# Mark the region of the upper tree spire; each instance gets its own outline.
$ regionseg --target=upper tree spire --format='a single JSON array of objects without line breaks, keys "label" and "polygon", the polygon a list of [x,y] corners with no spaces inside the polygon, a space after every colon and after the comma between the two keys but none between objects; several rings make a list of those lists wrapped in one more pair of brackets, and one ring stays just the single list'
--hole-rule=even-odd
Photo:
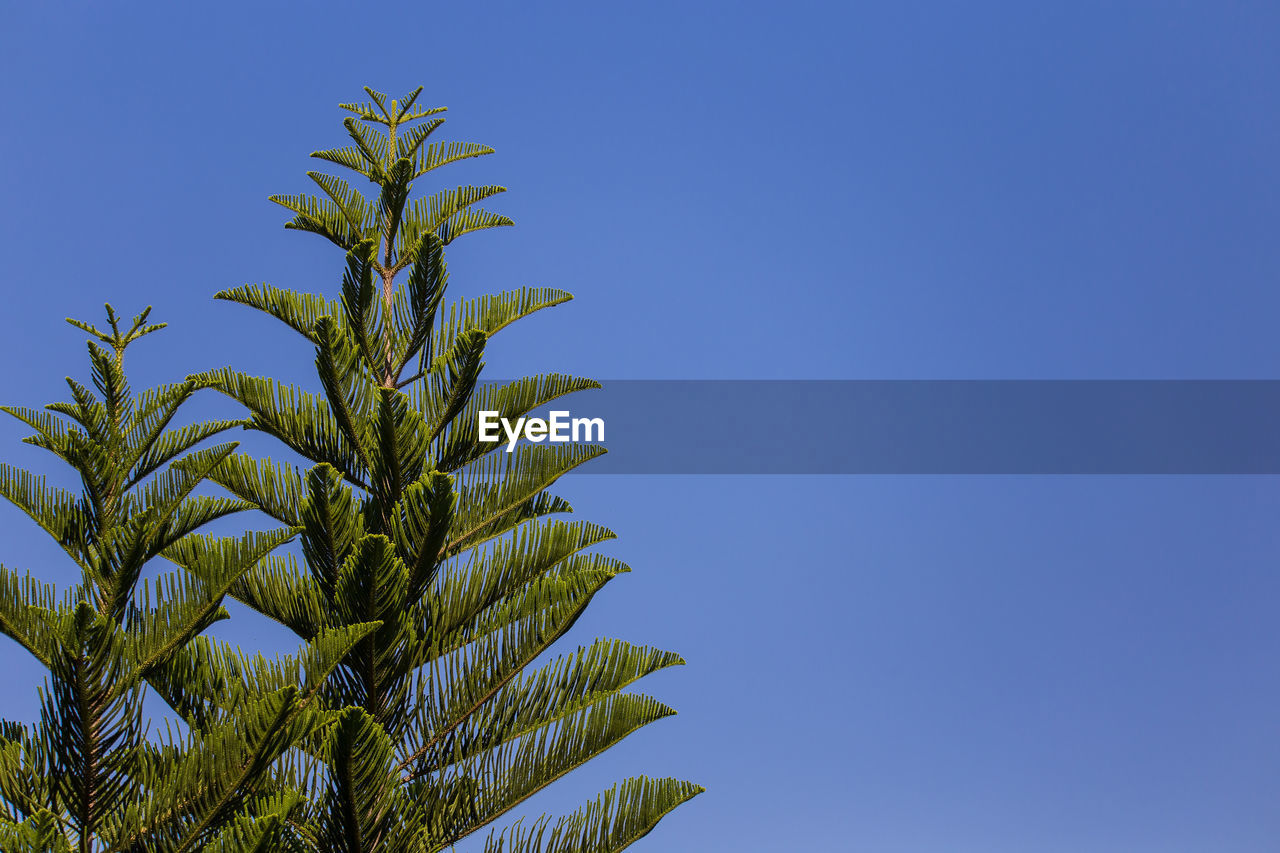
[{"label": "upper tree spire", "polygon": [[679,780],[637,778],[617,785],[575,813],[529,825],[510,818],[526,799],[640,728],[675,712],[657,699],[628,691],[638,679],[684,661],[674,653],[605,638],[546,657],[603,587],[630,568],[592,550],[615,535],[599,525],[562,520],[571,505],[548,491],[561,476],[604,452],[598,445],[526,445],[509,454],[478,438],[478,413],[489,410],[514,420],[575,391],[599,387],[593,380],[556,374],[531,376],[505,384],[480,384],[485,349],[492,336],[540,310],[567,302],[570,294],[547,288],[524,288],[444,303],[450,281],[443,253],[463,233],[512,223],[476,206],[503,188],[462,186],[413,199],[414,181],[446,164],[492,152],[475,143],[427,143],[444,110],[418,107],[421,88],[398,100],[366,88],[370,102],[343,105],[349,145],[312,155],[360,174],[377,186],[377,196],[364,196],[337,177],[310,172],[320,196],[272,196],[295,214],[287,227],[319,233],[345,253],[340,283],[331,297],[250,284],[217,295],[265,311],[305,337],[314,352],[316,380],[312,391],[226,369],[204,377],[248,409],[250,427],[272,435],[304,461],[298,466],[236,454],[211,475],[217,482],[285,525],[299,528],[304,562],[294,570],[251,575],[232,594],[305,638],[321,626],[380,623],[328,682],[327,699],[340,716],[314,752],[326,765],[310,795],[315,836],[298,838],[299,849],[362,853],[437,852],[489,826],[488,853],[621,850],[702,788]]}]

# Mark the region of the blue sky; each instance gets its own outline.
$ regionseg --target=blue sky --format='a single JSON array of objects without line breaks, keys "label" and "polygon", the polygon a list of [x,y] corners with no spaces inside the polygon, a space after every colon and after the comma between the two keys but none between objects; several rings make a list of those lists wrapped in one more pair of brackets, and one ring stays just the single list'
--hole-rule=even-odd
[{"label": "blue sky", "polygon": [[[334,291],[338,258],[317,238],[284,232],[268,193],[301,191],[310,150],[342,142],[338,102],[358,97],[364,83],[395,94],[425,84],[425,101],[450,106],[449,137],[488,143],[499,153],[455,169],[447,180],[508,185],[497,204],[518,227],[460,240],[451,253],[452,285],[468,293],[532,284],[567,288],[578,300],[501,337],[488,358],[492,375],[561,370],[612,378],[1277,378],[1280,251],[1280,10],[1267,3],[892,3],[856,4],[363,4],[357,16],[349,4],[8,4],[0,37],[4,81],[0,226],[8,323],[0,344],[0,400],[25,406],[62,398],[62,376],[83,374],[83,339],[62,317],[96,318],[105,299],[127,312],[149,303],[174,328],[138,347],[135,386],[222,364],[303,378],[310,358],[293,340],[210,295],[246,281]],[[578,641],[602,633],[678,649],[691,665],[655,678],[651,688],[681,711],[569,779],[544,804],[566,808],[630,772],[682,775],[709,786],[635,850],[1114,851],[1271,851],[1280,832],[1280,687],[1276,675],[1280,489],[1273,477],[597,477],[565,484],[581,513],[621,533],[613,549],[637,570],[608,589],[574,631]],[[66,569],[15,510],[0,507],[0,560],[56,575]],[[39,673],[9,645],[0,715],[30,715]],[[0,425],[2,457],[43,467],[14,424]],[[248,646],[280,641],[246,616],[223,630]]]}]

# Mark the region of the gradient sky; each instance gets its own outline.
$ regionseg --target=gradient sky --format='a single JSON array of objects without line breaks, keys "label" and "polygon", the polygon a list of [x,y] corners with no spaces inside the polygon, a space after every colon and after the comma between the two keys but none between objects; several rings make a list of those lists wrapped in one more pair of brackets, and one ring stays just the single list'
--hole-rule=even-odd
[{"label": "gradient sky", "polygon": [[[338,102],[360,98],[362,84],[397,94],[425,84],[424,102],[450,106],[449,137],[488,143],[499,153],[451,170],[448,182],[504,183],[511,191],[495,203],[518,227],[465,238],[451,250],[452,287],[467,294],[529,284],[568,288],[578,300],[507,332],[491,349],[490,376],[560,369],[606,378],[1278,378],[1280,294],[1280,7],[1264,2],[897,3],[858,4],[169,4],[5,3],[0,31],[4,91],[0,223],[6,322],[0,342],[0,401],[31,406],[64,397],[63,375],[85,376],[82,335],[61,318],[97,319],[104,299],[129,313],[148,303],[173,328],[137,347],[131,375],[137,387],[222,364],[303,379],[311,357],[297,340],[211,294],[248,281],[335,292],[341,258],[319,238],[282,231],[283,214],[265,196],[304,189],[308,151],[343,142]],[[620,532],[611,550],[636,568],[605,591],[571,635],[571,643],[602,633],[680,650],[690,666],[654,677],[649,689],[681,710],[540,796],[538,807],[567,810],[625,774],[679,775],[710,790],[668,818],[636,851],[1274,852],[1280,844],[1279,483],[1266,477],[594,477],[563,482],[582,515]],[[69,572],[31,523],[0,506],[0,560],[62,579]],[[0,716],[31,718],[40,672],[8,643]],[[280,645],[284,638],[241,611],[218,631],[248,647]],[[49,471],[15,423],[1,425],[0,457]]]}]

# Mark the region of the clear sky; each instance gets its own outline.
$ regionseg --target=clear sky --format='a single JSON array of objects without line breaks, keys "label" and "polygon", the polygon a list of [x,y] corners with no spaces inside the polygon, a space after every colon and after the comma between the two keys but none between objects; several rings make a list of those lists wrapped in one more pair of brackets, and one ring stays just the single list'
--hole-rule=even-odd
[{"label": "clear sky", "polygon": [[[340,258],[319,238],[282,231],[283,214],[265,196],[304,190],[308,151],[343,142],[338,102],[359,98],[362,84],[396,94],[425,84],[425,102],[450,106],[449,137],[492,144],[499,153],[452,170],[448,182],[504,183],[511,191],[493,204],[518,227],[464,238],[451,251],[452,287],[471,293],[528,284],[565,287],[579,299],[499,338],[489,359],[491,375],[560,370],[610,378],[1280,378],[1280,7],[1266,2],[895,2],[852,4],[6,3],[0,28],[4,99],[0,130],[0,234],[5,302],[0,401],[32,406],[63,397],[63,375],[84,376],[83,339],[62,317],[97,318],[104,299],[129,312],[149,303],[173,328],[138,347],[132,376],[137,387],[223,364],[305,378],[310,358],[299,342],[211,294],[248,281],[335,292]],[[625,774],[682,775],[709,787],[634,849],[1021,853],[1271,851],[1280,848],[1279,483],[1264,477],[595,477],[565,482],[581,514],[621,533],[612,549],[636,568],[604,592],[571,636],[612,635],[680,650],[690,666],[654,678],[650,689],[681,710],[546,793],[539,806],[567,809]],[[32,524],[0,506],[0,560],[56,576],[68,574]],[[39,671],[9,643],[0,716],[31,717]],[[16,424],[0,424],[0,458],[47,469]],[[249,647],[282,639],[240,612],[219,631]]]}]

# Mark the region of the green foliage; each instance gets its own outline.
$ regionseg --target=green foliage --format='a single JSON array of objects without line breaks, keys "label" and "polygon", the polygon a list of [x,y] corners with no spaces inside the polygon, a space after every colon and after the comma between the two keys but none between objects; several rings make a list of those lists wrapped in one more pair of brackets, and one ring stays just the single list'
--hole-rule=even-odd
[{"label": "green foliage", "polygon": [[[370,102],[343,105],[350,145],[312,155],[358,173],[377,187],[366,196],[340,178],[312,171],[319,195],[272,197],[295,214],[288,227],[320,234],[343,250],[345,263],[335,298],[254,285],[217,294],[275,316],[314,348],[317,389],[308,390],[224,369],[134,394],[122,366],[128,346],[159,328],[144,311],[126,327],[107,305],[108,330],[69,320],[88,334],[92,387],[67,379],[72,400],[38,409],[2,408],[35,431],[26,441],[62,459],[80,478],[79,493],[55,487],[42,476],[0,463],[0,493],[50,535],[80,571],[80,582],[61,592],[39,577],[0,566],[0,630],[48,669],[37,722],[0,722],[0,849],[7,853],[353,853],[441,851],[488,828],[485,853],[606,853],[627,847],[702,788],[672,779],[628,779],[568,816],[510,820],[510,814],[531,796],[673,709],[630,688],[641,678],[684,661],[674,653],[605,638],[553,656],[553,649],[603,587],[629,567],[592,549],[614,536],[602,526],[559,518],[572,507],[547,491],[560,477],[603,452],[598,446],[525,446],[509,454],[478,439],[477,414],[486,409],[514,419],[597,382],[553,373],[499,385],[481,383],[487,342],[512,323],[571,299],[563,290],[527,288],[444,303],[449,281],[444,247],[464,233],[512,223],[477,206],[503,188],[460,186],[414,200],[413,182],[450,163],[492,153],[482,144],[432,141],[444,109],[418,107],[420,89],[398,100],[366,88]],[[243,653],[204,633],[221,618],[228,595],[289,629],[303,642],[298,655],[273,659]],[[174,426],[180,406],[205,387],[238,400],[248,417]],[[260,459],[207,441],[236,426],[274,435],[301,464]],[[254,508],[281,526],[224,537],[203,532],[209,523]],[[153,693],[174,713],[153,731],[143,715],[143,700]],[[200,494],[206,480],[224,487],[233,497]],[[276,552],[296,539],[297,553]]]},{"label": "green foliage", "polygon": [[[403,99],[387,101],[386,96],[367,89],[373,103],[341,105],[353,115],[343,122],[353,145],[314,152],[312,156],[355,172],[379,187],[376,199],[364,195],[340,178],[317,172],[307,172],[320,191],[320,195],[275,195],[270,199],[296,214],[286,227],[319,234],[345,250],[353,250],[364,240],[381,245],[377,271],[397,273],[414,262],[428,235],[434,235],[444,243],[471,231],[513,224],[509,218],[475,207],[478,203],[506,190],[499,186],[462,186],[406,203],[411,182],[444,165],[493,153],[491,148],[479,144],[458,142],[423,144],[442,123],[443,108],[425,109],[416,107],[421,87]],[[430,119],[422,124],[411,124],[425,117]]]},{"label": "green foliage", "polygon": [[629,568],[589,550],[614,535],[604,527],[556,518],[571,507],[547,491],[560,477],[604,451],[599,447],[529,446],[511,454],[478,438],[475,419],[482,408],[516,418],[574,391],[598,387],[592,380],[556,375],[530,377],[503,385],[480,384],[487,341],[513,323],[571,298],[562,291],[534,287],[443,304],[449,280],[443,249],[461,234],[511,223],[476,206],[502,187],[459,187],[414,200],[412,182],[451,162],[492,153],[481,144],[428,142],[444,110],[418,107],[419,89],[398,100],[366,88],[370,102],[343,105],[351,144],[312,155],[356,173],[376,186],[367,196],[333,175],[309,173],[321,194],[271,197],[295,215],[286,227],[320,234],[346,254],[336,298],[255,285],[224,291],[217,297],[262,310],[305,338],[314,351],[317,391],[223,369],[195,377],[243,404],[249,428],[270,434],[304,462],[301,467],[227,452],[207,471],[230,493],[298,533],[302,558],[264,558],[230,582],[230,594],[309,641],[325,631],[375,624],[325,680],[319,694],[337,720],[306,748],[318,763],[294,820],[277,808],[269,831],[281,833],[280,849],[361,853],[440,850],[491,826],[486,851],[618,851],[702,788],[673,780],[632,779],[558,821],[498,823],[529,797],[642,727],[675,712],[655,699],[627,690],[640,678],[684,661],[672,653],[605,639],[549,659],[552,649],[603,586]]},{"label": "green foliage", "polygon": [[[81,582],[61,593],[43,580],[0,566],[0,629],[49,669],[36,725],[0,724],[0,850],[8,851],[177,851],[274,849],[293,801],[277,782],[282,761],[294,747],[330,721],[318,694],[347,652],[377,625],[318,632],[298,659],[250,661],[199,634],[226,614],[221,603],[229,590],[240,589],[274,549],[296,534],[291,528],[239,537],[217,537],[199,531],[212,520],[255,506],[247,501],[196,495],[195,490],[210,471],[229,463],[234,444],[196,450],[196,445],[244,421],[220,421],[170,428],[179,407],[205,384],[194,379],[132,395],[123,367],[126,347],[162,326],[147,324],[145,311],[125,331],[108,305],[109,332],[71,320],[88,334],[93,390],[68,378],[73,402],[48,405],[44,411],[3,408],[36,431],[27,441],[56,455],[78,474],[82,487],[79,495],[50,486],[42,476],[0,464],[0,493],[49,533],[81,571]],[[154,689],[184,720],[157,737],[148,737],[142,711],[144,694]],[[183,567],[143,576],[158,556]]]}]

